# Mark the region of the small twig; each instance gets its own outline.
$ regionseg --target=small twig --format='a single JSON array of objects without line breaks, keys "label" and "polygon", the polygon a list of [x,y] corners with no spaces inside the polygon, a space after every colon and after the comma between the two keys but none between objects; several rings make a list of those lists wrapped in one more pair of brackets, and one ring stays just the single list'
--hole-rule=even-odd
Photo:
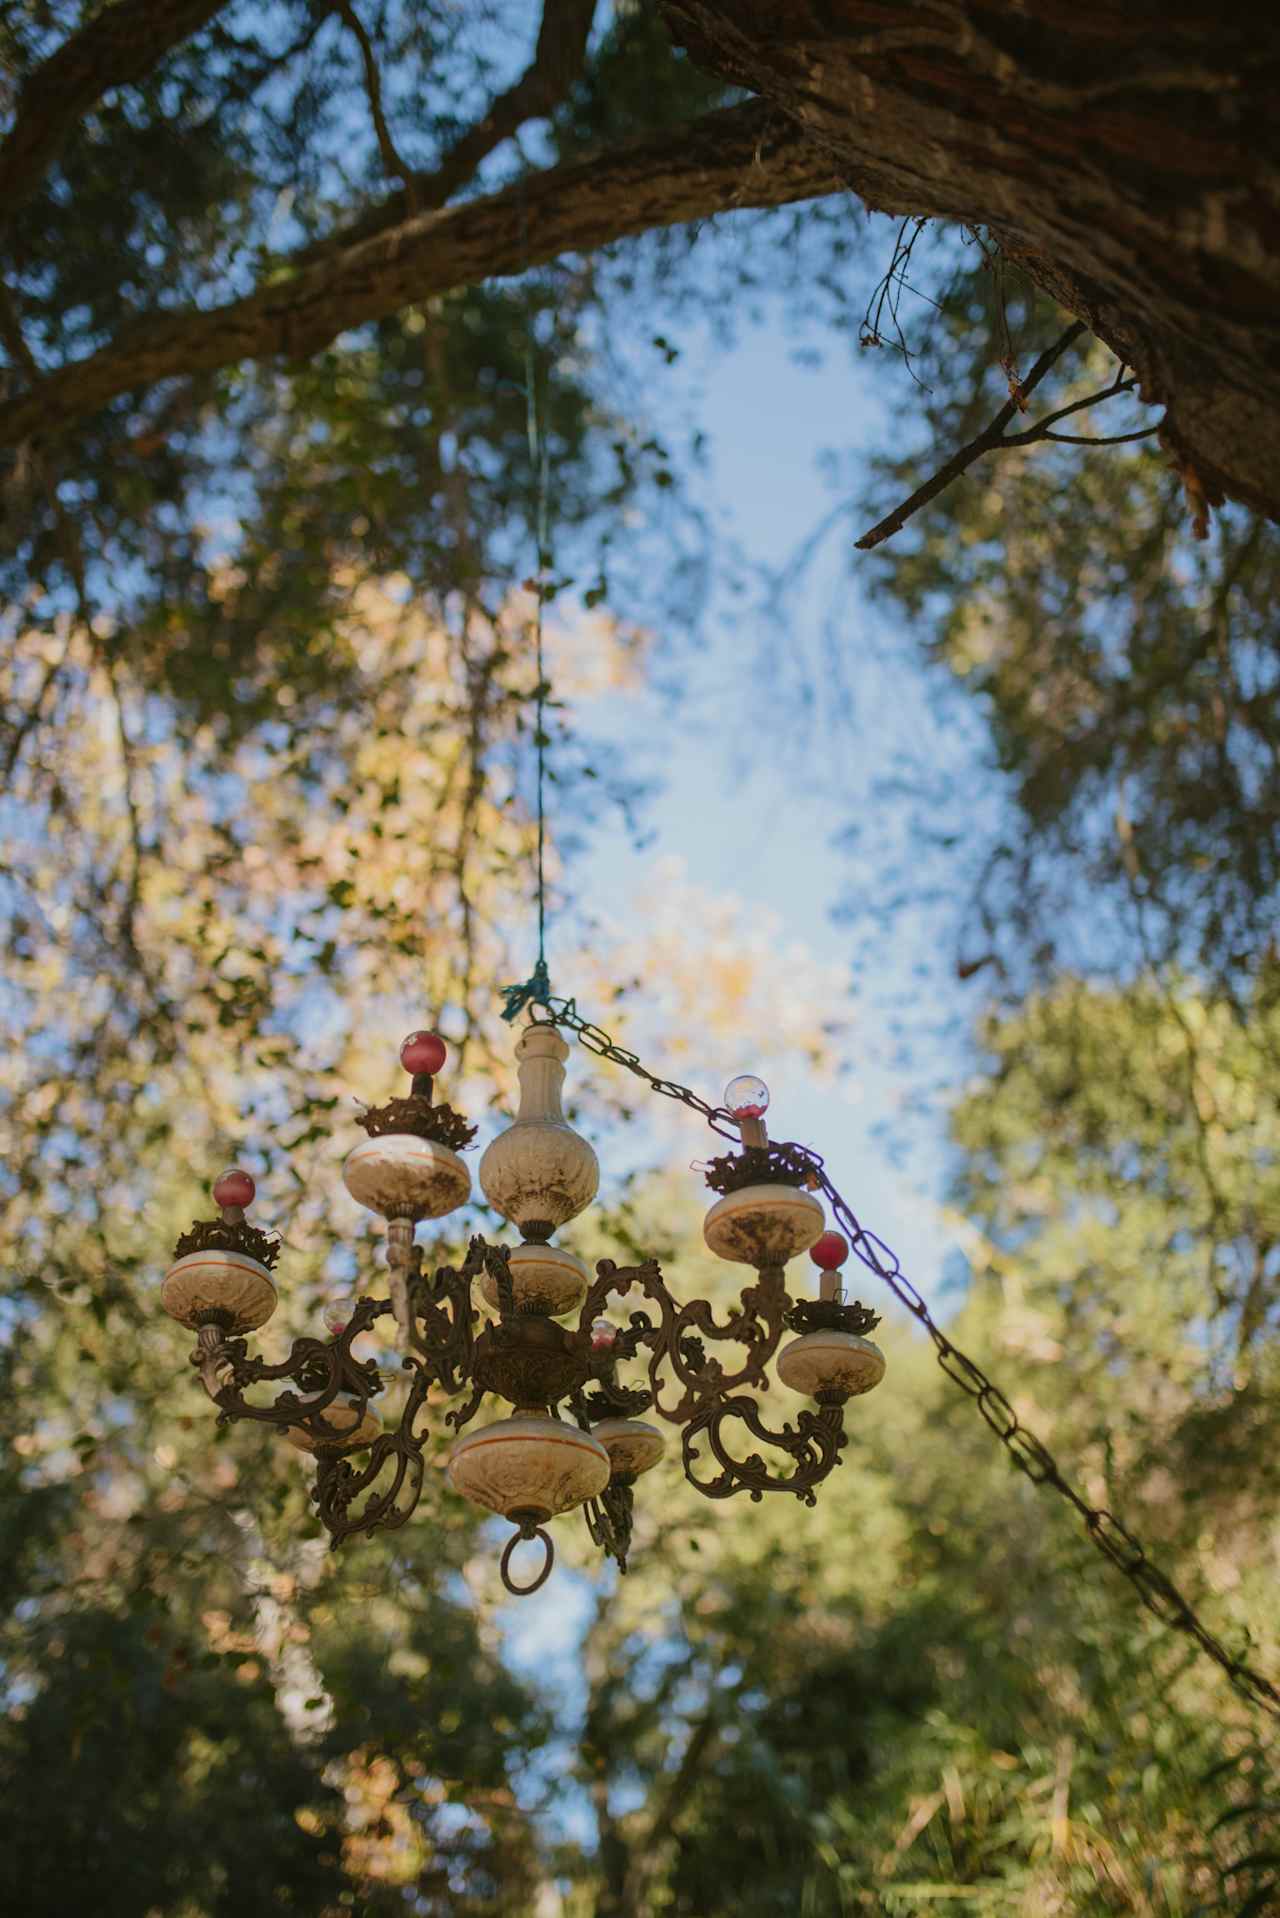
[{"label": "small twig", "polygon": [[[1033,390],[1068,349],[1086,330],[1083,322],[1072,323],[1054,343],[1043,352],[1018,390],[1002,407],[987,427],[958,451],[927,481],[904,502],[855,543],[859,550],[873,549],[901,529],[905,522],[985,454],[1005,443],[1004,430],[1019,409],[1019,400]],[[1048,418],[1063,417],[1060,413]]]},{"label": "small twig", "polygon": [[37,694],[22,717],[14,723],[10,731],[3,769],[0,773],[0,787],[7,789],[18,761],[25,740],[42,718],[44,707],[50,693],[64,670],[74,637],[74,624],[69,621],[62,649],[56,658],[48,665]]},{"label": "small twig", "polygon": [[[858,342],[862,347],[892,344],[901,352],[908,371],[918,386],[923,384],[911,368],[912,356],[898,317],[902,288],[907,286],[905,272],[915,245],[928,222],[926,218],[909,216],[899,225],[889,266],[868,301]],[[886,305],[897,337],[895,341],[886,341],[880,329]]]},{"label": "small twig", "polygon": [[1128,433],[1104,437],[1063,434],[1046,431],[1041,437],[1046,440],[1059,443],[1098,446],[1106,446],[1120,444],[1144,439],[1153,435],[1159,430],[1156,425]]},{"label": "small twig", "polygon": [[1015,445],[1032,442],[1045,436],[1048,429],[1070,416],[1134,388],[1137,382],[1135,377],[1123,378],[1123,368],[1110,386],[1068,403],[1046,415],[1019,434],[1004,436],[1003,445]]},{"label": "small twig", "polygon": [[1115,445],[1145,439],[1159,430],[1154,426],[1106,437],[1065,434],[1051,430],[1060,421],[1136,388],[1136,377],[1125,377],[1126,369],[1122,364],[1110,386],[1062,405],[1019,433],[1004,432],[1016,412],[1025,410],[1026,397],[1085,328],[1082,322],[1074,322],[1036,362],[1026,380],[1012,389],[1010,398],[986,428],[964,446],[902,504],[855,543],[858,550],[871,550],[898,531],[904,523],[986,453],[1047,441],[1083,445]]},{"label": "small twig", "polygon": [[417,177],[400,155],[392,138],[384,109],[380,74],[370,39],[350,0],[338,0],[338,12],[358,43],[365,74],[365,88],[378,146],[384,167],[389,175],[399,179],[404,187],[407,209],[411,217],[418,211]]}]

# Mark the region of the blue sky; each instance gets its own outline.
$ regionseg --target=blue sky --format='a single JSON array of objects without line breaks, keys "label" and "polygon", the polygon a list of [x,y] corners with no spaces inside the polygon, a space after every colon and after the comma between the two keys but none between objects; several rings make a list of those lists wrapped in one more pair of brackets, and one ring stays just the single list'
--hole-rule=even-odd
[{"label": "blue sky", "polygon": [[[960,1074],[963,1056],[938,1052],[930,1009],[955,1000],[948,955],[917,915],[885,922],[890,938],[869,941],[867,924],[837,922],[833,909],[852,894],[878,901],[889,879],[877,866],[877,832],[856,852],[837,843],[849,820],[882,803],[876,788],[906,756],[935,758],[943,748],[924,678],[909,643],[844,575],[849,536],[836,533],[786,606],[785,629],[773,635],[720,582],[704,629],[706,643],[686,662],[680,704],[673,708],[658,692],[592,711],[589,722],[657,784],[642,816],[648,842],[637,850],[615,824],[601,828],[577,874],[577,888],[617,918],[652,881],[655,861],[711,894],[734,894],[752,917],[778,918],[781,943],[799,942],[848,980],[856,1012],[834,1084],[816,1084],[804,1061],[768,1067],[774,1133],[816,1145],[854,1207],[894,1247],[927,1293],[933,1292],[949,1242],[936,1210],[947,1178],[943,1114],[937,1105],[906,1113],[905,1102],[923,1081]],[[836,426],[841,449],[882,440],[887,424],[875,390],[875,367],[852,361],[839,345],[820,366],[800,362],[780,324],[745,331],[732,350],[668,329],[683,355],[657,398],[674,419],[686,408],[707,433],[707,469],[691,481],[723,538],[766,567],[783,564],[829,512],[833,498],[819,464]],[[842,708],[808,721],[785,660],[807,659],[815,677],[831,638],[848,661],[848,689],[833,695]],[[890,1013],[905,997],[919,1006],[918,1043],[910,1066],[889,1031]],[[760,1061],[709,1057],[701,1090],[718,1097],[725,1078]],[[571,954],[552,966],[557,990],[570,990]],[[761,647],[780,656],[776,684],[760,657]],[[886,1121],[895,1131],[897,1151],[878,1136]]]},{"label": "blue sky", "polygon": [[[848,658],[847,708],[810,731],[798,706],[754,661],[760,637],[740,603],[719,586],[702,647],[688,663],[677,707],[657,693],[592,706],[588,724],[658,784],[642,815],[647,843],[636,849],[616,821],[602,824],[573,879],[577,891],[618,919],[651,884],[656,860],[712,895],[734,894],[751,917],[778,918],[783,943],[801,942],[849,982],[855,1016],[832,1084],[816,1084],[804,1061],[768,1065],[772,1132],[817,1146],[854,1211],[897,1251],[904,1267],[941,1314],[956,1303],[943,1295],[944,1269],[956,1243],[941,1212],[948,1163],[943,1102],[905,1102],[925,1082],[957,1080],[967,1067],[962,1045],[934,1037],[943,1007],[954,1016],[958,1000],[949,951],[919,915],[894,916],[885,941],[866,941],[865,928],[836,919],[832,908],[852,893],[882,898],[888,877],[877,865],[876,838],[853,853],[837,842],[852,815],[883,802],[876,786],[905,763],[951,756],[958,768],[978,753],[978,736],[947,716],[946,737],[909,639],[845,579],[839,537],[788,606],[778,645],[818,662],[827,629]],[[887,424],[875,390],[876,370],[835,352],[820,367],[798,362],[781,324],[745,332],[727,353],[707,339],[681,337],[682,370],[664,381],[671,417],[690,410],[708,437],[708,466],[695,485],[721,532],[765,565],[783,563],[832,508],[819,460],[837,422],[841,450],[882,441]],[[577,1683],[571,1654],[592,1596],[590,1587],[562,1566],[543,1592],[506,1609],[506,1648],[517,1665],[557,1677],[565,1707]],[[751,1057],[720,1058],[710,1051],[698,1089],[716,1097],[731,1073],[761,1066]],[[572,933],[553,928],[552,975],[556,991],[573,992]],[[918,1036],[909,1065],[887,1027],[905,999]],[[859,1294],[889,1312],[881,1343],[920,1335],[865,1283]],[[588,1812],[575,1801],[560,1808],[567,1825],[589,1838]],[[690,1118],[691,1150],[701,1150],[705,1137]],[[580,1056],[570,1069],[609,1071]],[[886,1119],[895,1135],[894,1151],[880,1134]]]}]

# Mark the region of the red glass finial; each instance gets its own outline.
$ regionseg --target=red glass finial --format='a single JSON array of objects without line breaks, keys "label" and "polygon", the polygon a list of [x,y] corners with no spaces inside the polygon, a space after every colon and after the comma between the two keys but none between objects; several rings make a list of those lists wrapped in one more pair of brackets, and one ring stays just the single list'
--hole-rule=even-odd
[{"label": "red glass finial", "polygon": [[809,1255],[814,1264],[824,1271],[834,1271],[842,1267],[850,1252],[849,1244],[842,1234],[833,1230],[828,1230],[822,1234],[809,1250]]},{"label": "red glass finial", "polygon": [[413,1075],[434,1075],[441,1070],[447,1057],[447,1047],[439,1035],[432,1031],[422,1030],[410,1034],[402,1043],[399,1050],[400,1061],[405,1070]]},{"label": "red glass finial", "polygon": [[256,1185],[250,1174],[238,1167],[233,1167],[223,1172],[213,1185],[212,1193],[215,1203],[222,1207],[233,1207],[246,1208],[252,1201],[256,1192]]}]

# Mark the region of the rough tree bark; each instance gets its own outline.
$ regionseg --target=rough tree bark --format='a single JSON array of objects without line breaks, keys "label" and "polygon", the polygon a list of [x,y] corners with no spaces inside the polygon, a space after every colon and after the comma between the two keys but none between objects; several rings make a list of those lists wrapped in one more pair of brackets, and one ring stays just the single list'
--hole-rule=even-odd
[{"label": "rough tree bark", "polygon": [[281,355],[295,361],[313,354],[342,332],[418,301],[661,226],[687,222],[733,208],[774,206],[833,192],[839,184],[828,157],[799,131],[768,109],[752,103],[711,114],[672,132],[539,173],[497,194],[405,217],[343,247],[313,250],[319,257],[239,300],[217,307],[185,308],[141,318],[107,347],[47,374],[0,407],[0,446],[54,435],[123,393],[245,360]]},{"label": "rough tree bark", "polygon": [[1280,518],[1280,9],[1232,0],[668,0],[661,7],[674,37],[700,65],[759,94],[809,133],[868,207],[899,215],[935,216],[985,227],[1031,277],[1118,354],[1138,376],[1143,398],[1166,407],[1162,436],[1190,483],[1213,502],[1226,495]]},{"label": "rough tree bark", "polygon": [[[656,227],[851,189],[872,209],[979,224],[1136,373],[1144,398],[1167,409],[1161,434],[1196,496],[1236,498],[1280,519],[1280,16],[1243,0],[660,0],[674,37],[701,63],[762,97],[649,139],[545,172],[488,198],[445,206],[477,157],[556,95],[560,50],[579,55],[586,0],[548,0],[534,65],[438,169],[300,255],[272,262],[267,282],[239,301],[150,314],[84,360],[45,370],[0,405],[0,447],[62,432],[121,394],[244,359],[311,354],[342,331],[421,299]],[[137,76],[217,9],[212,0],[115,0],[30,79],[0,154],[0,177],[21,194],[47,165],[76,117],[105,86]]]}]

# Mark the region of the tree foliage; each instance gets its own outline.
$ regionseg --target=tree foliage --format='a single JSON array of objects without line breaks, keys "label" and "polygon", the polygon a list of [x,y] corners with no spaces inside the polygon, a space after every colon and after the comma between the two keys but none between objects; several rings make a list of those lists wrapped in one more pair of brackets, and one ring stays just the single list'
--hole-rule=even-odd
[{"label": "tree foliage", "polygon": [[[667,1466],[643,1486],[634,1569],[619,1585],[564,1527],[566,1568],[524,1627],[501,1603],[488,1530],[433,1474],[410,1529],[326,1555],[297,1452],[213,1423],[153,1283],[210,1172],[243,1155],[286,1242],[276,1348],[375,1266],[370,1233],[336,1192],[350,1098],[377,1095],[403,1029],[438,1022],[455,1048],[451,1098],[494,1127],[513,1091],[493,987],[526,971],[535,672],[533,551],[547,590],[555,778],[581,826],[636,795],[591,752],[591,689],[635,686],[652,666],[653,542],[687,529],[678,473],[608,358],[608,333],[643,297],[641,265],[571,256],[550,276],[499,283],[492,274],[565,253],[589,201],[617,231],[834,188],[831,155],[677,59],[649,10],[565,8],[563,33],[512,64],[514,8],[158,5],[100,8],[29,2],[2,19],[13,108],[2,325],[10,405],[28,409],[6,482],[3,968],[4,1273],[0,1320],[0,1889],[6,1909],[196,1918],[288,1911],[634,1918],[955,1912],[1245,1918],[1280,1901],[1274,1754],[1251,1712],[1009,1462],[908,1325],[888,1314],[886,1386],[849,1412],[850,1453],[816,1510],[709,1507]],[[1234,511],[1191,539],[1182,474],[1147,440],[1106,450],[1050,442],[984,455],[866,563],[989,727],[988,786],[949,799],[936,835],[975,883],[982,1018],[954,1112],[955,1327],[1099,1502],[1131,1521],[1224,1640],[1274,1676],[1277,1329],[1275,534]],[[665,1069],[763,1034],[823,1066],[832,1053],[831,979],[747,928],[731,906],[661,882],[620,930],[573,897],[553,832],[551,884],[580,952],[574,990]],[[944,236],[941,307],[915,346],[914,426],[860,487],[858,531],[1012,403],[1064,312]],[[651,1174],[655,1134],[604,1066],[572,1083],[628,1179],[579,1233],[584,1254],[662,1253],[682,1291],[730,1297],[734,1279],[701,1252],[693,1183]],[[1101,346],[1075,334],[1029,399],[1092,438],[1145,426]],[[398,250],[447,261],[446,284],[379,281],[376,309],[298,317],[299,285],[350,287]],[[810,216],[760,226],[750,271],[784,257],[818,286],[843,236]],[[34,430],[51,376],[132,343],[134,378]],[[172,341],[249,299],[268,330],[185,359]],[[538,524],[542,457],[553,474],[555,541]],[[674,301],[676,244],[644,283]],[[588,723],[570,735],[559,700],[578,696]]]},{"label": "tree foliage", "polygon": [[[1176,479],[1150,442],[1125,447],[1043,443],[985,456],[874,556],[877,589],[905,614],[933,660],[974,700],[990,733],[989,761],[1010,803],[996,831],[970,859],[974,911],[965,935],[968,962],[987,955],[1019,984],[1032,963],[1116,970],[1137,964],[1194,966],[1245,1004],[1274,950],[1280,834],[1280,741],[1276,729],[1280,595],[1280,543],[1272,527],[1243,515],[1221,514],[1204,543],[1189,536]],[[1015,274],[962,252],[938,310],[911,309],[906,336],[913,362],[895,376],[919,416],[918,434],[903,451],[879,456],[850,513],[857,526],[913,491],[943,448],[966,441],[1019,386],[1042,341],[1055,337],[1062,317]],[[1115,362],[1080,340],[1026,406],[1033,417],[1094,398],[1061,427],[1088,440],[1123,433],[1132,422],[1123,402],[1096,401],[1111,386]],[[949,821],[920,822],[954,846]]]}]

